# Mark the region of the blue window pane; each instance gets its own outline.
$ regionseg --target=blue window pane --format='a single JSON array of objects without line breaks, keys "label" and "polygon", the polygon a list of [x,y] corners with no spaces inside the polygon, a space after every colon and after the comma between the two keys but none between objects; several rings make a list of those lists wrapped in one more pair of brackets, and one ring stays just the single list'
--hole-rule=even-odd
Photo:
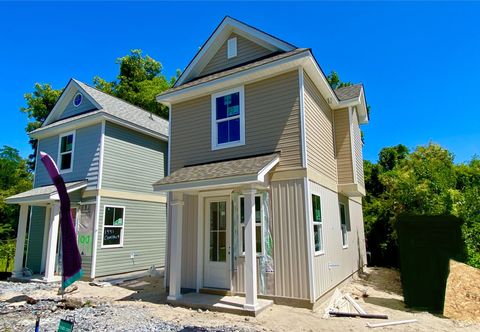
[{"label": "blue window pane", "polygon": [[216,119],[218,120],[223,119],[227,117],[227,107],[225,104],[225,100],[224,102],[225,97],[220,97],[216,99]]},{"label": "blue window pane", "polygon": [[229,123],[229,140],[230,142],[235,141],[239,141],[240,139],[240,121],[238,118],[233,120],[228,121]]},{"label": "blue window pane", "polygon": [[225,121],[217,124],[217,128],[218,144],[220,144],[228,142],[228,121]]}]

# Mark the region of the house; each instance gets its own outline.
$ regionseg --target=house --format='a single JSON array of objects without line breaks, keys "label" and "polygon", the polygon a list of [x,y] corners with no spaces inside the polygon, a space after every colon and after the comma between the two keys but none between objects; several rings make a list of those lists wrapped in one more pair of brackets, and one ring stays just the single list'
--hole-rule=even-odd
[{"label": "house", "polygon": [[170,107],[169,175],[154,183],[154,191],[169,192],[168,250],[167,277],[170,302],[183,304],[192,298],[188,292],[245,295],[243,309],[256,313],[261,308],[259,297],[298,306],[313,307],[323,295],[357,272],[366,262],[361,197],[365,195],[360,124],[368,123],[364,90],[361,83],[333,91],[310,49],[300,48],[227,16],[215,30],[188,65],[173,87],[157,96],[157,101]]},{"label": "house", "polygon": [[[72,206],[72,214],[75,221],[84,277],[93,279],[97,277],[147,269],[152,265],[161,266],[165,265],[166,217],[166,196],[153,193],[151,183],[165,176],[168,133],[168,122],[137,107],[76,80],[71,79],[41,127],[31,132],[30,137],[38,140],[38,151],[45,151],[55,160],[66,183]],[[43,274],[46,281],[53,281],[61,268],[59,229],[59,196],[37,154],[33,189],[8,198],[7,203],[20,204],[20,212],[14,270],[14,276],[21,277],[25,266],[37,274]]]}]

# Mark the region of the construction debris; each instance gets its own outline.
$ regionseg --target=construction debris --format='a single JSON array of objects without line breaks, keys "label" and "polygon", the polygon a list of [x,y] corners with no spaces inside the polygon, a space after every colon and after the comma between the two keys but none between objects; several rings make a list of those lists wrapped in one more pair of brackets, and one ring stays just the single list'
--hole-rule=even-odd
[{"label": "construction debris", "polygon": [[388,317],[387,315],[379,314],[366,314],[354,313],[346,312],[330,311],[330,315],[340,317],[358,317],[362,318],[381,319],[388,319]]},{"label": "construction debris", "polygon": [[352,305],[358,312],[358,313],[363,314],[367,314],[367,313],[349,294],[345,294],[345,299],[349,301]]},{"label": "construction debris", "polygon": [[444,310],[443,315],[446,317],[454,319],[470,321],[480,321],[480,270],[470,266],[451,260],[450,261],[450,272],[447,280],[445,296]]},{"label": "construction debris", "polygon": [[367,323],[367,326],[371,328],[374,328],[388,326],[406,324],[413,323],[419,321],[417,319],[413,319],[411,320],[393,321],[388,321],[390,322],[371,324],[373,323]]}]

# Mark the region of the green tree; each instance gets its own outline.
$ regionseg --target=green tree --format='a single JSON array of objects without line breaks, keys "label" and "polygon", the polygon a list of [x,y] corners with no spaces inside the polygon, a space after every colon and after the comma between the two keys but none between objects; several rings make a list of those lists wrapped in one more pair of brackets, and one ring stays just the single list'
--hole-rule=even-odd
[{"label": "green tree", "polygon": [[[29,121],[25,130],[28,133],[40,127],[45,120],[57,101],[63,90],[61,89],[57,90],[52,88],[51,84],[45,83],[36,83],[34,86],[34,91],[31,93],[26,93],[24,96],[27,106],[19,108],[23,113],[27,114]],[[31,138],[29,141],[32,147],[33,151],[29,156],[29,161],[28,163],[31,170],[35,169],[35,158],[37,147],[37,140]]]},{"label": "green tree", "polygon": [[120,72],[115,81],[109,82],[98,76],[94,77],[94,83],[97,88],[107,93],[111,94],[164,118],[168,118],[168,108],[157,102],[155,97],[172,86],[176,78],[174,77],[169,80],[162,74],[162,67],[161,63],[147,55],[143,56],[141,50],[135,49],[129,55],[119,58],[116,62],[120,67]]},{"label": "green tree", "polygon": [[334,90],[339,88],[353,85],[353,83],[349,82],[345,82],[341,80],[337,72],[332,70],[330,74],[326,77],[329,83]]},{"label": "green tree", "polygon": [[16,229],[18,218],[19,209],[18,205],[5,204],[5,198],[27,190],[31,189],[32,185],[32,175],[27,166],[27,160],[21,158],[17,150],[8,146],[5,146],[0,149],[0,240],[6,240],[15,237]]}]

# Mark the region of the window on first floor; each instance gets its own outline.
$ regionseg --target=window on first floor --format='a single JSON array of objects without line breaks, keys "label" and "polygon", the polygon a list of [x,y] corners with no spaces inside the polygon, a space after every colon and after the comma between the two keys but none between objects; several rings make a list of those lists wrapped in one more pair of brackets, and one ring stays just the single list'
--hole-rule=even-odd
[{"label": "window on first floor", "polygon": [[312,220],[314,235],[314,245],[315,253],[321,253],[324,251],[323,234],[323,224],[321,206],[321,200],[319,195],[312,194]]},{"label": "window on first floor", "polygon": [[72,171],[73,165],[73,157],[75,141],[75,132],[71,132],[59,136],[59,148],[58,159],[57,163],[59,168],[60,173],[64,173]]},{"label": "window on first floor", "polygon": [[[256,253],[261,254],[263,249],[262,246],[262,226],[263,214],[262,201],[261,196],[255,196],[255,227],[256,249]],[[240,207],[239,211],[240,215],[239,219],[240,221],[240,240],[241,246],[240,250],[242,255],[245,254],[245,213],[244,215],[245,202],[244,197],[240,197]]]},{"label": "window on first floor", "polygon": [[125,209],[124,207],[109,206],[105,206],[104,217],[103,243],[103,247],[111,247],[122,246],[123,244],[124,221]]},{"label": "window on first floor", "polygon": [[348,247],[347,222],[347,217],[345,204],[341,203],[339,203],[340,215],[341,228],[342,240],[342,244],[344,248]]}]

